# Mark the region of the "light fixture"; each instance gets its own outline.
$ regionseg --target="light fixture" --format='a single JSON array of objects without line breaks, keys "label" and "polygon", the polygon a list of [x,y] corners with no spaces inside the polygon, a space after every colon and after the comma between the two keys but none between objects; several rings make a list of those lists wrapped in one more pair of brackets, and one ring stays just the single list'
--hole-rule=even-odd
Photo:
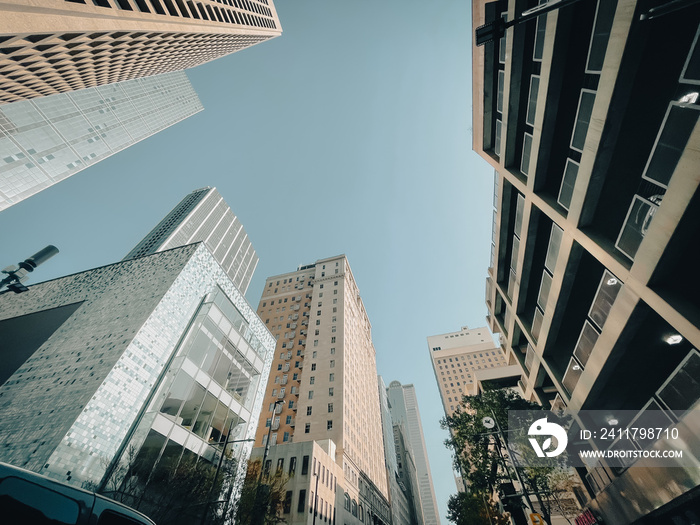
[{"label": "light fixture", "polygon": [[609,278],[606,282],[607,285],[609,286],[613,286],[619,283],[617,279],[613,277],[614,278]]},{"label": "light fixture", "polygon": [[665,338],[665,342],[670,345],[680,344],[679,343],[684,339],[678,334],[675,334],[668,336]]},{"label": "light fixture", "polygon": [[576,371],[581,370],[581,369],[580,365],[576,364],[575,363],[572,367],[572,370]]},{"label": "light fixture", "polygon": [[607,420],[607,422],[610,426],[614,426],[618,424],[620,422],[615,418],[611,418]]},{"label": "light fixture", "polygon": [[699,94],[698,92],[690,92],[680,98],[679,102],[682,103],[688,103],[692,104],[696,102],[698,98]]}]

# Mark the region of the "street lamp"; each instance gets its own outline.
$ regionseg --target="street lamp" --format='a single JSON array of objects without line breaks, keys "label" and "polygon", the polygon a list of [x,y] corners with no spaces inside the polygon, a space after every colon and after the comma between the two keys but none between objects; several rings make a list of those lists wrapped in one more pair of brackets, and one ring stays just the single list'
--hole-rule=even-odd
[{"label": "street lamp", "polygon": [[222,464],[226,449],[229,444],[256,441],[252,438],[229,441],[229,436],[231,435],[234,424],[241,420],[237,417],[231,419],[229,430],[224,441],[220,454],[219,459],[213,480],[206,501],[205,509],[200,523],[204,525],[208,513],[209,507]]},{"label": "street lamp", "polygon": [[25,260],[16,265],[8,266],[0,272],[8,275],[0,281],[0,290],[7,285],[7,289],[17,293],[28,292],[28,288],[21,283],[26,279],[29,273],[33,272],[36,267],[55,255],[60,252],[55,246],[49,245]]},{"label": "street lamp", "polygon": [[258,482],[258,490],[262,481],[262,477],[265,464],[270,447],[270,440],[273,422],[274,422],[274,416],[276,409],[277,405],[284,404],[284,400],[276,400],[272,409],[272,416],[268,432],[266,446],[265,446],[263,458],[259,477]]},{"label": "street lamp", "polygon": [[[263,473],[270,447],[270,443],[272,427],[277,406],[284,403],[284,400],[278,399],[280,400],[275,401],[272,408],[272,417],[270,421],[270,425],[267,436],[267,440],[265,447],[257,485],[255,493],[254,505],[257,506],[260,502],[260,489],[261,489]],[[264,519],[270,501],[265,501],[264,511],[259,515],[254,515],[250,523],[264,523]]]},{"label": "street lamp", "polygon": [[[314,499],[314,509],[313,516],[312,525],[316,525],[316,518],[318,510],[318,498],[319,500],[318,492],[319,476],[317,471],[315,470],[313,474],[316,477]],[[320,463],[318,463],[318,466],[320,470]]]}]

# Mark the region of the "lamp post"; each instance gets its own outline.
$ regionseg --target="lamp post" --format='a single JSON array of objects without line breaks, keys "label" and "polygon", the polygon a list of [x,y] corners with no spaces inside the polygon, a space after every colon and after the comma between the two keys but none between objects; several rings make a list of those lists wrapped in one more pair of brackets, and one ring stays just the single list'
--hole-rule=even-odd
[{"label": "lamp post", "polygon": [[234,422],[238,422],[241,418],[237,417],[236,418],[232,418],[226,438],[224,441],[215,473],[206,501],[204,512],[200,524],[204,525],[208,512],[213,492],[214,491],[225,453],[226,448],[229,444],[255,441],[254,438],[245,439],[229,441],[228,439],[231,434],[234,424]]},{"label": "lamp post", "polygon": [[7,289],[16,293],[28,292],[28,288],[21,283],[27,278],[29,273],[33,272],[36,267],[55,255],[60,252],[54,245],[48,245],[43,249],[16,265],[8,266],[0,272],[8,275],[0,281],[0,289],[7,286]]},{"label": "lamp post", "polygon": [[[316,525],[316,518],[318,511],[318,490],[319,476],[317,471],[314,471],[313,475],[316,477],[315,487],[314,500],[314,509],[313,516],[312,525]],[[320,468],[320,464],[318,464],[319,469]]]},{"label": "lamp post", "polygon": [[272,428],[274,421],[274,416],[276,409],[277,405],[284,404],[284,400],[277,400],[274,404],[272,411],[272,416],[268,432],[266,445],[264,451],[261,469],[258,481],[258,490],[262,481],[262,477],[265,464],[270,447],[270,440]]},{"label": "lamp post", "polygon": [[[272,427],[274,420],[274,414],[275,414],[277,405],[285,403],[280,399],[275,401],[272,410],[272,416],[267,436],[267,441],[265,447],[257,485],[255,493],[254,505],[258,505],[260,498],[260,490],[262,483],[263,473],[270,447],[270,442]],[[258,523],[263,524],[269,501],[265,503],[264,512],[257,516],[254,514],[253,518],[251,521],[252,524]]]}]

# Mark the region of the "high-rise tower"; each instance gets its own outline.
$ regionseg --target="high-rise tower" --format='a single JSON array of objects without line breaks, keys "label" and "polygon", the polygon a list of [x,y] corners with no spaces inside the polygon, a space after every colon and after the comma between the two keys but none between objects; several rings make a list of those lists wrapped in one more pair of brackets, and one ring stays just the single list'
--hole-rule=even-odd
[{"label": "high-rise tower", "polygon": [[198,97],[184,72],[175,72],[160,75],[2,105],[0,113],[0,211],[192,115],[203,109]]},{"label": "high-rise tower", "polygon": [[[485,287],[490,330],[499,334],[507,359],[521,366],[520,386],[526,398],[547,408],[597,411],[599,420],[590,425],[593,431],[614,421],[606,415],[628,410],[621,424],[644,420],[651,411],[674,427],[697,428],[699,420],[700,320],[698,305],[700,275],[696,269],[700,232],[699,121],[700,47],[700,5],[690,2],[651,4],[635,0],[573,2],[508,29],[502,38],[473,49],[473,147],[495,170],[492,258]],[[586,489],[580,500],[606,523],[667,523],[687,521],[700,506],[700,479],[696,475],[700,453],[684,438],[674,446],[684,458],[658,469],[634,458],[622,467],[608,460],[623,442],[601,444],[602,459],[577,470]],[[521,12],[536,3],[473,1],[474,28],[507,14],[509,22],[518,22]],[[660,440],[636,445],[640,450],[671,448]]]},{"label": "high-rise tower", "polygon": [[0,104],[190,68],[282,34],[281,27],[272,0],[231,0],[225,3],[212,0],[81,0],[43,0],[40,4],[26,0],[6,0],[0,8]]},{"label": "high-rise tower", "polygon": [[464,326],[460,331],[432,336],[427,339],[434,371],[446,414],[450,415],[459,405],[463,395],[477,395],[477,372],[496,369],[508,366],[501,349],[495,346],[489,329],[485,327],[473,329]]},{"label": "high-rise tower", "polygon": [[403,428],[405,432],[404,438],[408,439],[415,463],[417,483],[417,492],[414,496],[419,523],[423,525],[439,525],[440,521],[429,462],[415,390],[412,384],[403,385],[397,381],[391,381],[387,392],[392,420]]},{"label": "high-rise tower", "polygon": [[195,242],[203,241],[227,274],[241,292],[245,294],[259,259],[241,223],[216,189],[207,187],[193,191],[188,195],[141,241],[125,256],[124,260],[135,258]]},{"label": "high-rise tower", "polygon": [[[264,447],[269,440],[271,445],[266,468],[286,468],[297,474],[288,485],[289,505],[285,517],[291,523],[308,523],[311,519],[314,506],[323,518],[336,519],[336,523],[359,523],[368,519],[387,524],[390,519],[375,352],[371,337],[371,326],[347,259],[341,255],[299,267],[297,271],[268,278],[257,311],[278,341],[255,443],[255,447]],[[264,456],[263,448],[257,448],[252,455]],[[320,476],[318,486],[314,475]]]}]

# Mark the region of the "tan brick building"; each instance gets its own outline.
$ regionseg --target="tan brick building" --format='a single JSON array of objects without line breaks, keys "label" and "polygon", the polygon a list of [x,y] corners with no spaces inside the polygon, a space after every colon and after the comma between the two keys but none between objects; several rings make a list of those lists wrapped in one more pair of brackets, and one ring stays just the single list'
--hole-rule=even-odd
[{"label": "tan brick building", "polygon": [[[306,504],[299,498],[308,497],[314,490],[313,465],[317,464],[322,481],[325,467],[329,460],[333,462],[334,477],[332,510],[322,509],[325,517],[347,524],[371,521],[387,523],[390,518],[375,353],[371,338],[371,326],[347,259],[342,255],[299,267],[297,271],[268,278],[257,311],[278,342],[272,365],[255,442],[255,447],[264,447],[270,435],[270,467],[274,459],[297,457],[295,462],[302,461],[295,451],[304,443],[315,442],[323,444],[314,458],[307,478],[301,480],[297,472],[292,491],[288,523],[305,523],[313,517],[307,512],[313,500]],[[324,506],[329,504],[326,496]]]}]

